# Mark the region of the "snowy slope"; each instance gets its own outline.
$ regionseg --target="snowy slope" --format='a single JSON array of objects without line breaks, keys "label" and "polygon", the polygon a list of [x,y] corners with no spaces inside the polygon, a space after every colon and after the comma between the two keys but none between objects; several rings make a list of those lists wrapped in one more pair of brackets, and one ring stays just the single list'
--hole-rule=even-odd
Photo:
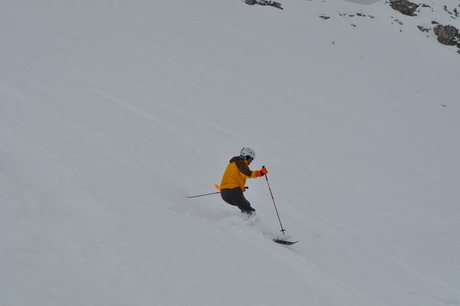
[{"label": "snowy slope", "polygon": [[[444,1],[442,5],[425,1],[434,8],[422,10],[417,19],[401,15],[382,1],[368,6],[342,1],[282,1],[283,9],[246,5],[239,1],[104,1],[15,1],[3,3],[1,13],[0,97],[0,305],[439,305],[460,303],[460,215],[459,106],[457,90],[460,64],[456,48],[438,44],[433,34],[417,30],[419,24],[429,25],[432,20],[460,27],[458,22],[441,7],[458,8],[458,1]],[[253,225],[242,220],[238,211],[224,203],[218,195],[187,200],[187,196],[212,192],[230,158],[246,145],[254,148],[258,157],[251,166],[255,171],[265,164],[284,228],[300,243],[288,248],[271,242],[280,229],[265,179],[250,180],[247,194],[261,221]]]}]

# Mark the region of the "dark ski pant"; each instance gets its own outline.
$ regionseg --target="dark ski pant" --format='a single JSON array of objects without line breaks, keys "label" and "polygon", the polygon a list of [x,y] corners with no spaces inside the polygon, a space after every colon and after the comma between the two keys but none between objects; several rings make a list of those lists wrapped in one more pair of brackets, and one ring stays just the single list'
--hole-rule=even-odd
[{"label": "dark ski pant", "polygon": [[222,189],[221,192],[221,196],[223,200],[227,203],[231,205],[236,206],[244,213],[249,213],[255,211],[251,206],[249,201],[247,201],[242,192],[241,188],[237,187],[236,188],[230,189]]}]

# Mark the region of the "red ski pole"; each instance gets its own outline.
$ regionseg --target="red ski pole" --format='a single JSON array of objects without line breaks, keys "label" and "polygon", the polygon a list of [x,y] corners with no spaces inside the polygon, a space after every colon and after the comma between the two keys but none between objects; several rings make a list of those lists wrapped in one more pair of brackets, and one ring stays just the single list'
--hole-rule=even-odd
[{"label": "red ski pole", "polygon": [[[280,218],[275,202],[273,195],[268,179],[267,174],[265,174],[265,177],[267,182],[268,188],[270,192],[271,198],[272,198],[276,213],[280,224],[281,230],[282,233],[285,234],[285,230],[282,225]],[[265,166],[262,166],[262,168],[265,168]]]}]

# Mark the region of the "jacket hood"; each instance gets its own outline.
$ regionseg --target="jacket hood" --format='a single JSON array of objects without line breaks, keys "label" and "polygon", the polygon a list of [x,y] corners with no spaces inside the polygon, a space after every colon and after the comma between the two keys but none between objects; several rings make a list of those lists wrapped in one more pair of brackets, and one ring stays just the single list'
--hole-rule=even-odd
[{"label": "jacket hood", "polygon": [[231,158],[229,162],[231,163],[237,161],[238,160],[245,161],[242,157],[238,156],[234,156],[236,157]]}]

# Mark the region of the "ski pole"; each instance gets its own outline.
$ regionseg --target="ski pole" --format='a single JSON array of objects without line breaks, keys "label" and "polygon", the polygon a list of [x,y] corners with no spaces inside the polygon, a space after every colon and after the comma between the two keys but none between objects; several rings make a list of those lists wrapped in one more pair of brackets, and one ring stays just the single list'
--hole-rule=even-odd
[{"label": "ski pole", "polygon": [[214,186],[217,190],[219,190],[218,192],[216,192],[204,194],[192,196],[187,197],[189,198],[193,198],[205,196],[216,194],[220,193],[220,187],[221,186],[215,183]]},{"label": "ski pole", "polygon": [[[285,230],[282,225],[280,218],[275,202],[273,195],[268,179],[267,174],[265,174],[265,176],[270,193],[271,197],[272,198],[276,213],[280,224],[281,230],[282,233],[285,234]],[[265,168],[265,166],[262,166],[262,168]]]},{"label": "ski pole", "polygon": [[217,192],[216,192],[204,194],[197,195],[193,196],[189,196],[188,198],[193,198],[205,196],[216,194],[218,194],[221,192],[219,191]]}]

